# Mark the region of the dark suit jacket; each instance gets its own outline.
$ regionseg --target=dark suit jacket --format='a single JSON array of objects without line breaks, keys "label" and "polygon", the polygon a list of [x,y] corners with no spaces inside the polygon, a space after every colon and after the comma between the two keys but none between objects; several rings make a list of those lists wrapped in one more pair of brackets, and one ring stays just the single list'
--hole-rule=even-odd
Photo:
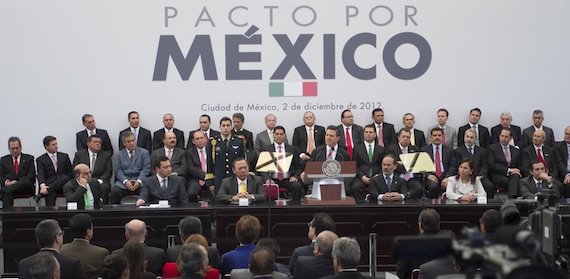
[{"label": "dark suit jacket", "polygon": [[[229,203],[232,197],[238,193],[238,185],[236,175],[230,177],[222,179],[221,187],[216,197],[216,202],[222,202]],[[254,202],[261,202],[265,201],[266,197],[265,191],[261,177],[248,175],[247,178],[247,192],[252,195],[253,195],[255,199]]]},{"label": "dark suit jacket", "polygon": [[[67,182],[63,187],[63,192],[66,198],[66,202],[77,202],[78,209],[85,209],[84,195],[88,190],[82,187],[81,187],[75,178]],[[89,184],[92,194],[93,192],[94,205],[95,209],[100,207],[100,202],[102,201],[101,196],[100,185],[96,179],[92,179],[92,180]]]},{"label": "dark suit jacket", "polygon": [[[401,151],[400,146],[398,143],[391,145],[388,149],[387,153],[391,154],[396,157],[397,161],[400,161],[400,157],[399,157],[402,153],[402,149]],[[398,164],[398,166],[395,172],[397,174],[401,174],[406,173],[406,171],[403,165]],[[417,152],[420,150],[417,146],[409,145],[408,148],[408,154]]]},{"label": "dark suit jacket", "polygon": [[[200,131],[198,128],[197,130],[191,131],[190,131],[188,140],[187,144],[186,149],[191,149],[189,148],[194,147],[194,145],[192,142],[194,132],[199,131]],[[208,141],[210,141],[214,138],[218,137],[222,134],[220,132],[212,129],[210,129],[210,133],[208,137]]]},{"label": "dark suit jacket", "polygon": [[[160,148],[164,146],[163,140],[164,138],[165,131],[164,127],[154,132],[153,135],[152,150],[155,150]],[[176,147],[177,147],[184,150],[184,146],[185,138],[184,132],[176,128],[173,128],[172,130],[176,137]]]},{"label": "dark suit jacket", "polygon": [[[137,146],[143,148],[144,148],[150,153],[152,150],[152,143],[151,132],[143,127],[139,126],[138,129],[138,133]],[[125,148],[122,141],[122,135],[124,132],[131,131],[131,130],[130,126],[120,132],[119,139],[119,150],[121,150]]]},{"label": "dark suit jacket", "polygon": [[313,252],[315,243],[314,241],[309,245],[302,246],[295,248],[290,260],[289,266],[289,270],[291,274],[295,274],[294,273],[296,267],[296,264],[298,257],[305,256],[314,256]]},{"label": "dark suit jacket", "polygon": [[511,165],[507,164],[507,162],[503,152],[502,147],[499,143],[495,143],[490,145],[487,149],[488,153],[487,158],[489,173],[493,173],[505,176],[507,176],[507,172],[508,168],[517,168],[522,171],[521,164],[521,156],[520,151],[517,147],[509,146],[511,157]]},{"label": "dark suit jacket", "polygon": [[[453,170],[457,167],[456,165],[454,151],[448,145],[442,144],[440,152],[443,160],[442,164],[444,169],[441,176],[445,178],[451,176],[455,171]],[[427,152],[431,158],[435,165],[435,159],[434,155],[433,144],[429,144],[420,149],[423,152]]]},{"label": "dark suit jacket", "polygon": [[370,201],[376,201],[380,194],[384,194],[389,192],[397,192],[403,194],[407,199],[408,193],[407,187],[406,185],[406,181],[397,175],[393,175],[393,180],[391,186],[391,191],[389,191],[385,181],[384,176],[382,173],[377,174],[379,175],[372,177],[369,186],[370,197]]},{"label": "dark suit jacket", "polygon": [[[299,150],[295,147],[289,144],[285,144],[285,153],[291,153],[292,159],[291,165],[288,171],[285,172],[289,174],[289,177],[295,176],[299,182],[300,180],[300,175],[303,171],[304,167],[299,156]],[[270,152],[275,152],[275,144],[270,144],[272,145],[264,146],[262,150]],[[271,178],[270,174],[266,172],[260,172],[259,174],[262,178],[263,182]]]},{"label": "dark suit jacket", "polygon": [[[534,199],[538,189],[532,175],[527,176],[527,177],[520,179],[519,184],[521,196],[526,199]],[[561,182],[553,178],[550,185],[547,181],[542,181],[542,189],[549,189],[555,192],[558,198],[560,194],[557,188],[561,186]]]},{"label": "dark suit jacket", "polygon": [[[474,154],[472,157],[466,146],[463,144],[454,151],[456,163],[456,167],[460,164],[461,160],[465,158],[469,158],[473,161],[476,174],[481,176],[484,178],[488,177],[487,154],[487,150],[479,146],[474,146]],[[457,168],[452,169],[452,175],[457,175]]]},{"label": "dark suit jacket", "polygon": [[[148,262],[147,271],[152,273],[158,276],[162,276],[162,269],[166,261],[166,256],[164,250],[160,248],[149,246],[143,243],[144,245],[144,250],[145,258]],[[111,254],[122,254],[123,248],[119,248],[121,249],[114,250]]]},{"label": "dark suit jacket", "polygon": [[[362,127],[356,124],[352,124],[352,137],[353,147],[364,141],[363,136],[364,131]],[[342,124],[336,127],[341,131],[340,135],[340,139],[338,143],[338,145],[346,150],[347,149],[346,140],[346,130],[345,130],[343,125]],[[346,159],[349,160],[351,159]]]},{"label": "dark suit jacket", "polygon": [[[101,144],[102,150],[107,152],[111,154],[112,156],[113,152],[113,148],[108,134],[106,130],[102,129],[96,129],[95,134],[101,137],[102,144],[101,142]],[[77,151],[83,150],[88,148],[87,146],[88,134],[87,130],[83,130],[76,133],[76,143]]]},{"label": "dark suit jacket", "polygon": [[559,143],[554,146],[553,151],[555,155],[555,160],[558,176],[558,180],[563,181],[565,176],[568,174],[568,170],[567,166],[568,160],[568,147],[567,142],[563,141]]},{"label": "dark suit jacket", "polygon": [[370,169],[372,169],[372,175],[378,174],[381,170],[382,161],[387,152],[386,148],[375,144],[373,152],[372,161],[369,160],[368,153],[368,143],[362,143],[354,147],[353,154],[353,159],[356,163],[357,168],[357,172],[356,177],[360,179],[364,176],[369,177]]},{"label": "dark suit jacket", "polygon": [[[397,138],[396,133],[394,127],[394,125],[390,123],[383,122],[382,126],[382,130],[384,146],[386,147],[392,145],[392,144],[397,142]],[[371,125],[374,125],[375,128],[377,125],[376,123],[371,123]],[[378,136],[377,135],[375,141],[377,144],[378,140]]]},{"label": "dark suit jacket", "polygon": [[135,149],[133,161],[129,157],[128,151],[125,149],[120,150],[115,156],[115,161],[114,165],[115,169],[115,177],[116,183],[114,184],[122,189],[126,189],[123,183],[124,180],[137,179],[143,182],[150,172],[151,165],[149,153],[146,149],[139,147]]},{"label": "dark suit jacket", "polygon": [[[310,157],[310,161],[317,162],[323,162],[327,160],[326,147],[326,145],[322,145],[314,150]],[[343,148],[339,145],[337,145],[338,149],[336,153],[335,160],[340,161],[350,161],[350,157],[348,153],[345,148]]]},{"label": "dark suit jacket", "polygon": [[238,135],[246,137],[245,138],[245,148],[248,150],[253,150],[254,148],[254,140],[252,132],[248,131],[250,130],[243,129],[239,131],[236,132],[235,129],[232,129],[231,133],[233,137],[234,136]]},{"label": "dark suit jacket", "polygon": [[177,206],[183,207],[188,205],[188,195],[186,191],[185,183],[185,179],[181,177],[177,176],[171,176],[167,178],[167,189],[165,190],[162,189],[159,181],[156,175],[152,175],[145,180],[141,187],[139,198],[144,200],[146,204],[156,203],[160,200],[168,200],[169,205],[176,207]]},{"label": "dark suit jacket", "polygon": [[[104,151],[102,151],[97,154],[96,159],[95,165],[93,171],[93,177],[97,179],[101,179],[104,183],[107,182],[109,183],[113,173],[113,168],[111,154]],[[90,166],[90,160],[89,153],[87,149],[76,152],[75,157],[73,161],[73,167],[81,163],[85,164]]]},{"label": "dark suit jacket", "polygon": [[[424,132],[420,130],[414,128],[414,140],[415,138],[414,144],[415,142],[414,146],[416,146],[420,148],[426,145],[427,145],[425,137]],[[397,137],[396,140],[395,139],[394,143],[397,143]]]},{"label": "dark suit jacket", "polygon": [[[534,126],[530,126],[530,127],[525,128],[522,133],[522,144],[521,149],[523,149],[533,144],[532,140],[535,130]],[[554,147],[555,143],[555,139],[553,130],[549,127],[543,126],[542,129],[545,133],[546,136],[543,144],[551,148]]]},{"label": "dark suit jacket", "polygon": [[39,184],[45,183],[48,187],[57,180],[62,179],[70,179],[74,177],[73,170],[69,157],[66,153],[57,152],[57,171],[55,170],[51,159],[47,153],[43,154],[36,159],[37,167],[37,179]]},{"label": "dark suit jacket", "polygon": [[364,276],[358,271],[341,271],[341,272],[337,274],[334,276],[331,275],[331,276],[322,277],[321,279],[371,279],[373,278],[368,276]]},{"label": "dark suit jacket", "polygon": [[[182,178],[186,178],[188,171],[188,164],[185,152],[183,148],[176,146],[173,150],[170,161],[172,169],[172,173],[175,173]],[[160,147],[160,148],[153,151],[151,155],[151,165],[153,165],[153,162],[161,156],[166,156],[166,151],[164,147]],[[150,175],[154,175],[156,173],[153,167],[151,167]]]},{"label": "dark suit jacket", "polygon": [[[40,252],[44,251],[53,253],[55,257],[58,261],[60,265],[61,279],[76,279],[87,278],[79,260],[65,256],[54,250],[50,249],[46,249],[42,248]],[[31,266],[31,260],[32,256],[30,256],[21,260],[18,265],[18,278],[23,279],[30,279],[32,278],[29,270]]]},{"label": "dark suit jacket", "polygon": [[[208,252],[209,263],[211,267],[218,269],[219,269],[220,261],[220,256],[218,251],[217,248],[209,246],[207,250]],[[178,245],[176,245],[168,248],[166,252],[168,262],[176,262],[179,256],[179,252],[182,246],[182,244]]]},{"label": "dark suit jacket", "polygon": [[[479,140],[479,146],[485,148],[489,145],[491,144],[491,136],[490,136],[488,128],[479,124],[477,124]],[[465,131],[471,128],[471,126],[469,123],[459,128],[458,137],[458,147],[460,146],[464,146],[465,144],[464,139]]]},{"label": "dark suit jacket", "polygon": [[32,184],[35,184],[36,177],[35,168],[34,157],[30,155],[26,154],[21,154],[19,163],[18,168],[19,170],[17,176],[14,169],[13,157],[10,155],[3,156],[0,160],[0,183],[3,187],[6,180],[11,180],[26,181]]},{"label": "dark suit jacket", "polygon": [[419,266],[420,272],[419,278],[426,279],[435,279],[437,276],[457,273],[453,262],[453,258],[450,256],[448,257],[440,258],[432,260],[423,264]]},{"label": "dark suit jacket", "polygon": [[[532,162],[539,162],[538,157],[533,143],[522,150],[521,155],[521,162],[523,174],[523,177],[530,175],[530,171],[532,168]],[[553,177],[558,177],[558,170],[556,166],[555,160],[555,156],[551,148],[545,145],[542,145],[541,152],[546,165],[547,172]]]},{"label": "dark suit jacket", "polygon": [[91,244],[86,240],[78,239],[74,239],[71,243],[67,243],[62,246],[60,250],[60,253],[67,256],[72,258],[79,259],[88,279],[96,279],[101,273],[104,258],[110,253],[106,248],[99,247]]},{"label": "dark suit jacket", "polygon": [[[214,184],[218,190],[223,178],[230,177],[232,174],[232,162],[239,157],[245,157],[245,151],[243,143],[241,139],[231,136],[228,142],[228,146],[226,147],[221,138],[221,135],[214,138],[217,143],[215,148],[214,169]],[[211,139],[207,145],[211,145],[212,140]],[[211,153],[207,155],[211,158]]]},{"label": "dark suit jacket", "polygon": [[[520,126],[512,125],[510,127],[513,140],[515,145],[518,146],[522,145],[521,130]],[[492,126],[491,133],[491,144],[500,142],[499,141],[499,137],[503,128],[500,124],[493,127]]]},{"label": "dark suit jacket", "polygon": [[296,269],[294,273],[294,279],[312,279],[319,278],[332,275],[335,275],[332,257],[320,256],[302,256],[297,259]]},{"label": "dark suit jacket", "polygon": [[[196,147],[192,147],[186,151],[186,156],[188,164],[188,180],[202,180],[205,178],[205,174],[202,170],[200,158],[199,153]],[[212,160],[212,156],[211,145],[209,144],[204,147],[205,149],[204,151],[206,154],[207,173],[214,173],[214,168]],[[213,181],[207,179],[206,184],[208,185],[212,185]]]},{"label": "dark suit jacket", "polygon": [[[294,132],[293,137],[292,145],[297,147],[299,150],[299,152],[309,155],[307,151],[308,145],[308,136],[305,125],[303,125],[295,128]],[[326,131],[324,127],[317,125],[313,125],[313,138],[315,142],[315,149],[320,146],[325,144],[325,135]]]}]

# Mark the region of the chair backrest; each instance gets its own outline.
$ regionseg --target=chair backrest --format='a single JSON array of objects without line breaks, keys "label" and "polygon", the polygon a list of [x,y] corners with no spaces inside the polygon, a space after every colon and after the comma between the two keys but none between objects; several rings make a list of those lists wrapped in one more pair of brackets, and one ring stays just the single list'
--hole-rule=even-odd
[{"label": "chair backrest", "polygon": [[264,185],[266,196],[268,200],[278,200],[279,196],[279,189],[278,185]]},{"label": "chair backrest", "polygon": [[419,277],[420,270],[418,269],[414,269],[412,270],[411,279],[418,279]]}]

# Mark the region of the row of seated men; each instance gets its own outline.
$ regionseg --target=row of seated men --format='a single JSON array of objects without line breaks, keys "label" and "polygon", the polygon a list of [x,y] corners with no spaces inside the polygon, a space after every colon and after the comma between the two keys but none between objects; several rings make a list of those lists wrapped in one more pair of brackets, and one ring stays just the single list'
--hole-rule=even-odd
[{"label": "row of seated men", "polygon": [[[311,243],[295,248],[288,264],[276,263],[281,249],[274,239],[268,238],[258,239],[262,227],[256,216],[244,215],[236,223],[236,237],[239,244],[234,250],[222,251],[222,257],[216,248],[210,246],[202,234],[202,224],[198,218],[189,216],[181,220],[178,225],[180,237],[183,243],[170,247],[166,250],[144,244],[146,236],[146,224],[142,221],[135,218],[125,225],[125,237],[127,241],[123,248],[112,251],[110,258],[108,249],[96,246],[90,243],[94,236],[94,231],[91,216],[81,212],[69,219],[69,228],[75,239],[69,243],[63,244],[63,232],[58,222],[52,219],[43,220],[37,226],[35,232],[37,242],[40,247],[40,252],[19,261],[18,278],[55,278],[53,277],[36,277],[36,273],[45,272],[62,274],[60,278],[132,278],[154,278],[158,276],[165,278],[218,278],[228,274],[235,279],[266,278],[284,279],[345,278],[370,278],[361,275],[358,269],[361,253],[358,241],[348,237],[339,237],[335,231],[335,222],[327,213],[316,213],[308,224],[307,234]],[[424,258],[413,260],[399,259],[396,265],[398,278],[408,279],[413,269],[420,269],[420,278],[435,278],[439,275],[459,273],[459,267],[450,255],[442,258]],[[428,208],[421,212],[418,219],[418,229],[421,235],[437,234],[441,236],[454,238],[455,234],[448,230],[440,230],[440,216],[434,209]],[[491,209],[485,212],[480,219],[480,229],[486,245],[494,244],[494,233],[503,223],[503,217],[499,211]],[[128,267],[113,273],[108,271],[109,261],[122,254],[126,259]],[[59,264],[57,269],[40,268],[41,262],[36,258],[45,253],[53,255]],[[201,256],[187,254],[190,246],[201,250]],[[188,268],[187,260],[195,259],[193,268]],[[127,275],[121,273],[127,268]],[[114,273],[116,277],[109,276]]]},{"label": "row of seated men", "polygon": [[[262,184],[276,184],[291,191],[293,200],[299,201],[303,195],[305,177],[303,171],[305,161],[322,161],[332,158],[342,161],[355,160],[358,166],[357,176],[346,190],[358,200],[363,200],[373,177],[380,173],[382,160],[385,154],[392,154],[397,158],[401,153],[428,152],[436,164],[436,172],[428,177],[427,195],[434,198],[446,187],[448,179],[456,174],[457,164],[461,159],[473,156],[474,170],[491,199],[497,187],[508,188],[510,197],[521,196],[517,178],[529,175],[532,161],[541,161],[554,179],[565,185],[556,185],[561,196],[570,196],[568,168],[569,128],[565,132],[565,141],[550,149],[549,129],[540,125],[533,134],[532,144],[521,151],[515,146],[518,133],[513,125],[508,128],[499,124],[499,142],[490,145],[489,134],[486,128],[477,124],[480,117],[480,109],[472,109],[469,117],[471,128],[463,126],[459,134],[463,136],[460,146],[453,150],[457,135],[446,123],[447,111],[443,109],[438,110],[438,120],[445,119],[430,130],[428,140],[423,140],[423,134],[420,130],[404,128],[392,139],[393,124],[383,123],[383,111],[377,108],[373,112],[374,123],[362,128],[352,122],[352,112],[347,110],[342,113],[343,125],[324,128],[314,124],[314,113],[308,112],[304,114],[305,126],[296,127],[293,139],[294,146],[288,144],[284,127],[275,125],[276,119],[272,114],[266,117],[267,131],[258,134],[256,142],[266,142],[259,150],[293,154],[293,162],[289,170],[282,170],[272,173],[260,173]],[[237,131],[231,119],[225,117],[220,120],[221,133],[210,140],[207,133],[192,133],[192,146],[186,151],[180,148],[177,133],[162,130],[163,146],[150,153],[140,146],[142,141],[135,132],[127,130],[122,132],[122,149],[114,158],[115,184],[110,182],[114,170],[110,153],[103,150],[106,133],[97,132],[87,138],[86,148],[76,152],[73,165],[86,164],[100,185],[99,196],[104,203],[118,203],[126,194],[137,193],[147,176],[158,192],[163,188],[163,196],[170,191],[168,185],[162,185],[165,175],[153,176],[160,164],[150,167],[157,158],[165,156],[170,160],[170,173],[165,166],[164,173],[168,176],[173,175],[181,179],[164,180],[164,184],[185,184],[189,201],[196,201],[201,190],[208,190],[215,194],[222,188],[222,179],[232,176],[232,162],[239,157],[248,157],[248,167],[253,170],[258,152],[248,151],[240,137],[231,135]],[[3,157],[0,169],[0,195],[4,196],[4,207],[12,206],[14,194],[24,194],[32,191],[35,178],[34,161],[32,156],[21,153],[21,143],[17,137],[9,138],[10,155]],[[37,159],[37,175],[40,193],[35,197],[36,201],[45,196],[47,205],[55,205],[55,196],[73,176],[69,157],[64,153],[58,152],[56,138],[47,136],[43,141],[47,152]],[[418,179],[411,179],[399,161],[395,173],[399,176],[404,176],[408,183],[408,198],[418,198],[424,192]],[[78,141],[94,124],[93,116],[85,115],[84,120],[87,129],[77,134]],[[403,123],[414,124],[413,115],[405,114]],[[132,111],[128,117],[138,124],[138,113]],[[243,115],[236,114],[234,120],[243,125]],[[173,123],[173,119],[168,113],[165,117],[165,123]],[[543,120],[542,112],[535,112],[535,119]],[[511,135],[503,138],[502,131],[508,131]],[[505,118],[510,126],[510,115],[504,114]],[[70,185],[79,190],[85,185]],[[203,117],[205,122],[209,123],[209,117]],[[376,198],[374,189],[368,189]],[[398,198],[388,194],[387,199]],[[344,124],[351,124],[345,131]],[[276,159],[277,168],[282,167]],[[208,179],[208,174],[212,174],[213,179]],[[378,121],[384,125],[377,126]]]}]

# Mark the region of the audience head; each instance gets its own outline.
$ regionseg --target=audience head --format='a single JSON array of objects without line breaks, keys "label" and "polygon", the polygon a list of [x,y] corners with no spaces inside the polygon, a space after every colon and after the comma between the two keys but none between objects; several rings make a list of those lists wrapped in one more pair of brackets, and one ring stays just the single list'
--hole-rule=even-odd
[{"label": "audience head", "polygon": [[168,113],[163,116],[163,123],[165,127],[166,128],[170,130],[171,128],[172,130],[175,121],[173,115],[170,113]]},{"label": "audience head", "polygon": [[61,274],[60,273],[60,265],[58,261],[55,257],[53,253],[49,252],[40,252],[32,256],[29,270],[32,279],[59,279]]},{"label": "audience head", "polygon": [[333,244],[336,239],[338,239],[338,235],[335,233],[331,231],[326,230],[318,234],[316,239],[315,241],[315,245],[313,253],[317,256],[326,256],[330,257],[332,256],[332,252]]},{"label": "audience head", "polygon": [[35,231],[35,235],[38,245],[42,248],[53,248],[59,250],[63,244],[63,237],[64,233],[60,227],[58,221],[51,219],[46,219],[37,224]]},{"label": "audience head", "polygon": [[468,147],[473,147],[476,141],[477,136],[476,131],[475,129],[471,128],[470,128],[465,131],[464,138],[465,145]]},{"label": "audience head", "polygon": [[166,132],[163,137],[163,143],[166,148],[171,149],[175,147],[176,147],[177,141],[175,133],[171,132]]},{"label": "audience head", "polygon": [[102,144],[102,140],[100,136],[95,134],[90,136],[89,135],[87,142],[87,146],[90,151],[94,153],[97,153],[101,151]]},{"label": "audience head", "polygon": [[353,125],[354,121],[354,118],[352,113],[351,110],[345,109],[347,110],[343,110],[341,114],[341,123],[346,126],[350,126]]},{"label": "audience head", "polygon": [[180,221],[178,225],[179,233],[182,240],[183,241],[185,241],[187,237],[188,237],[193,234],[202,234],[202,225],[201,221],[198,217],[192,216],[187,216]]},{"label": "audience head", "polygon": [[256,247],[264,247],[268,248],[274,253],[275,257],[278,257],[280,253],[280,248],[278,243],[277,242],[277,241],[272,238],[263,238],[258,241],[257,242]]},{"label": "audience head", "polygon": [[84,114],[82,117],[82,122],[83,124],[88,130],[92,130],[96,129],[96,125],[95,123],[94,116],[90,114]]},{"label": "audience head", "polygon": [[309,127],[312,127],[314,124],[316,120],[314,113],[310,111],[306,111],[303,116],[303,120],[305,125]]},{"label": "audience head", "polygon": [[244,117],[243,113],[241,113],[237,112],[239,113],[234,113],[232,117],[233,119],[234,128],[239,131],[240,130],[243,128],[244,121]]},{"label": "audience head", "polygon": [[130,276],[130,271],[128,267],[127,259],[125,256],[118,254],[111,254],[104,258],[103,267],[101,273],[101,279],[128,279]]},{"label": "audience head", "polygon": [[199,234],[191,234],[184,242],[184,244],[195,243],[197,243],[203,246],[205,247],[203,248],[208,248],[208,244],[207,240],[203,235]]},{"label": "audience head", "polygon": [[499,139],[500,144],[504,146],[509,144],[512,138],[512,132],[510,128],[507,128],[503,127],[500,134]]},{"label": "audience head", "polygon": [[457,176],[456,177],[458,180],[463,178],[467,178],[471,183],[475,183],[476,181],[476,171],[474,168],[474,161],[469,158],[463,158],[460,162],[458,166],[457,172]]},{"label": "audience head", "polygon": [[180,250],[179,255],[180,265],[182,270],[184,274],[200,274],[204,275],[209,266],[209,262],[208,258],[207,251],[203,246],[197,243],[190,243],[188,244],[184,244]]},{"label": "audience head", "polygon": [[538,109],[533,111],[533,125],[536,127],[541,127],[544,119],[543,115],[543,111]]},{"label": "audience head", "polygon": [[130,151],[136,149],[136,141],[134,133],[130,131],[125,131],[127,132],[123,132],[122,137],[122,142],[126,149]]},{"label": "audience head", "polygon": [[93,229],[92,218],[88,214],[84,213],[80,213],[71,217],[69,221],[69,227],[74,238],[83,238],[89,240],[93,237]]},{"label": "audience head", "polygon": [[339,272],[343,269],[356,269],[359,263],[361,255],[361,251],[358,242],[354,239],[346,237],[341,237],[334,241],[332,251],[333,261],[335,272]]},{"label": "audience head", "polygon": [[478,108],[472,108],[469,115],[469,122],[474,125],[477,124],[478,124],[479,121],[481,116],[481,110]]},{"label": "audience head", "polygon": [[441,128],[437,127],[432,129],[430,134],[432,143],[435,145],[439,145],[442,143],[443,135],[443,131]]},{"label": "audience head", "polygon": [[125,224],[125,238],[128,240],[135,240],[140,242],[144,242],[144,239],[145,241],[147,235],[147,231],[145,222],[138,219],[134,219],[129,222]]},{"label": "audience head", "polygon": [[128,113],[128,121],[130,125],[130,127],[134,128],[138,128],[140,123],[140,120],[139,113],[135,111],[132,111]]},{"label": "audience head", "polygon": [[403,121],[404,127],[408,129],[412,129],[415,123],[415,118],[413,114],[411,113],[405,113],[403,117]]},{"label": "audience head", "polygon": [[494,233],[498,227],[502,226],[503,222],[503,218],[500,212],[494,209],[487,209],[483,214],[479,221],[480,223],[480,229],[482,233]]},{"label": "audience head", "polygon": [[539,161],[532,161],[531,164],[530,175],[532,175],[534,179],[538,180],[542,180],[541,174],[546,172],[545,167],[543,163]]},{"label": "audience head", "polygon": [[208,131],[210,128],[211,123],[211,119],[209,115],[205,114],[204,114],[199,117],[199,130],[204,131]]},{"label": "audience head", "polygon": [[13,136],[8,139],[8,145],[10,153],[11,156],[15,158],[16,157],[20,156],[21,154],[22,147],[20,138],[15,136]]},{"label": "audience head", "polygon": [[193,133],[192,134],[192,142],[196,147],[201,149],[205,147],[203,146],[206,146],[207,142],[205,134],[201,132],[197,131]]},{"label": "audience head", "polygon": [[140,278],[140,274],[145,271],[145,260],[144,245],[140,241],[132,240],[128,240],[123,247],[122,254],[127,258],[127,262],[129,267],[130,275],[131,278]]},{"label": "audience head", "polygon": [[277,122],[276,117],[276,116],[272,114],[268,114],[265,118],[265,124],[267,129],[269,130],[273,130],[275,127]]},{"label": "audience head", "polygon": [[419,229],[421,234],[434,234],[438,232],[440,227],[440,216],[436,210],[432,208],[427,208],[423,210],[422,210],[420,214],[418,219]]},{"label": "audience head", "polygon": [[335,147],[340,139],[340,131],[336,126],[330,125],[326,128],[325,137],[325,144],[332,148]]},{"label": "audience head", "polygon": [[48,153],[53,154],[54,154],[58,151],[58,147],[57,140],[54,136],[49,135],[45,137],[44,136],[43,143],[44,147]]},{"label": "audience head", "polygon": [[254,243],[255,239],[258,237],[261,230],[261,225],[257,217],[250,215],[244,215],[237,221],[236,226],[235,233],[238,240],[241,244],[250,244]]},{"label": "audience head", "polygon": [[90,183],[92,179],[92,174],[90,168],[86,164],[80,163],[74,167],[74,172],[75,178],[79,183],[83,177],[84,180],[85,178],[85,183]]},{"label": "audience head", "polygon": [[276,126],[274,129],[273,137],[275,142],[278,144],[285,142],[286,138],[286,132],[284,127],[282,126]]},{"label": "audience head", "polygon": [[251,253],[249,257],[249,270],[254,276],[272,274],[275,268],[276,257],[272,250],[267,247],[256,247]]},{"label": "audience head", "polygon": [[309,226],[308,232],[308,236],[311,240],[315,240],[318,234],[325,230],[334,231],[336,226],[334,221],[331,216],[326,213],[322,212],[320,212],[318,213],[313,214],[313,218],[310,223],[309,221],[308,228]]},{"label": "audience head", "polygon": [[154,160],[153,165],[155,171],[159,176],[163,178],[168,177],[172,175],[172,169],[170,160],[165,156],[160,156]]},{"label": "audience head", "polygon": [[546,136],[545,132],[542,130],[536,130],[533,134],[533,138],[532,140],[533,144],[537,147],[541,147],[545,140]]},{"label": "audience head", "polygon": [[241,180],[242,180],[246,179],[249,173],[249,167],[247,161],[242,157],[237,157],[232,163],[232,171],[236,177],[237,177]]}]

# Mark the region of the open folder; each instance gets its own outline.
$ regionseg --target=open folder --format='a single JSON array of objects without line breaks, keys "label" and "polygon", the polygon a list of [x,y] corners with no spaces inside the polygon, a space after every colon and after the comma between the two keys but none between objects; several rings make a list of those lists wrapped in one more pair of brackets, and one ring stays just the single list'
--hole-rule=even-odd
[{"label": "open folder", "polygon": [[435,166],[431,158],[427,152],[415,152],[417,153],[399,154],[400,161],[404,164],[403,165],[407,172],[414,173],[414,174],[424,172],[435,172]]},{"label": "open folder", "polygon": [[293,153],[284,152],[286,153],[280,152],[274,152],[264,151],[259,154],[256,166],[256,172],[267,172],[271,173],[278,172],[288,172],[292,162],[293,158]]}]

